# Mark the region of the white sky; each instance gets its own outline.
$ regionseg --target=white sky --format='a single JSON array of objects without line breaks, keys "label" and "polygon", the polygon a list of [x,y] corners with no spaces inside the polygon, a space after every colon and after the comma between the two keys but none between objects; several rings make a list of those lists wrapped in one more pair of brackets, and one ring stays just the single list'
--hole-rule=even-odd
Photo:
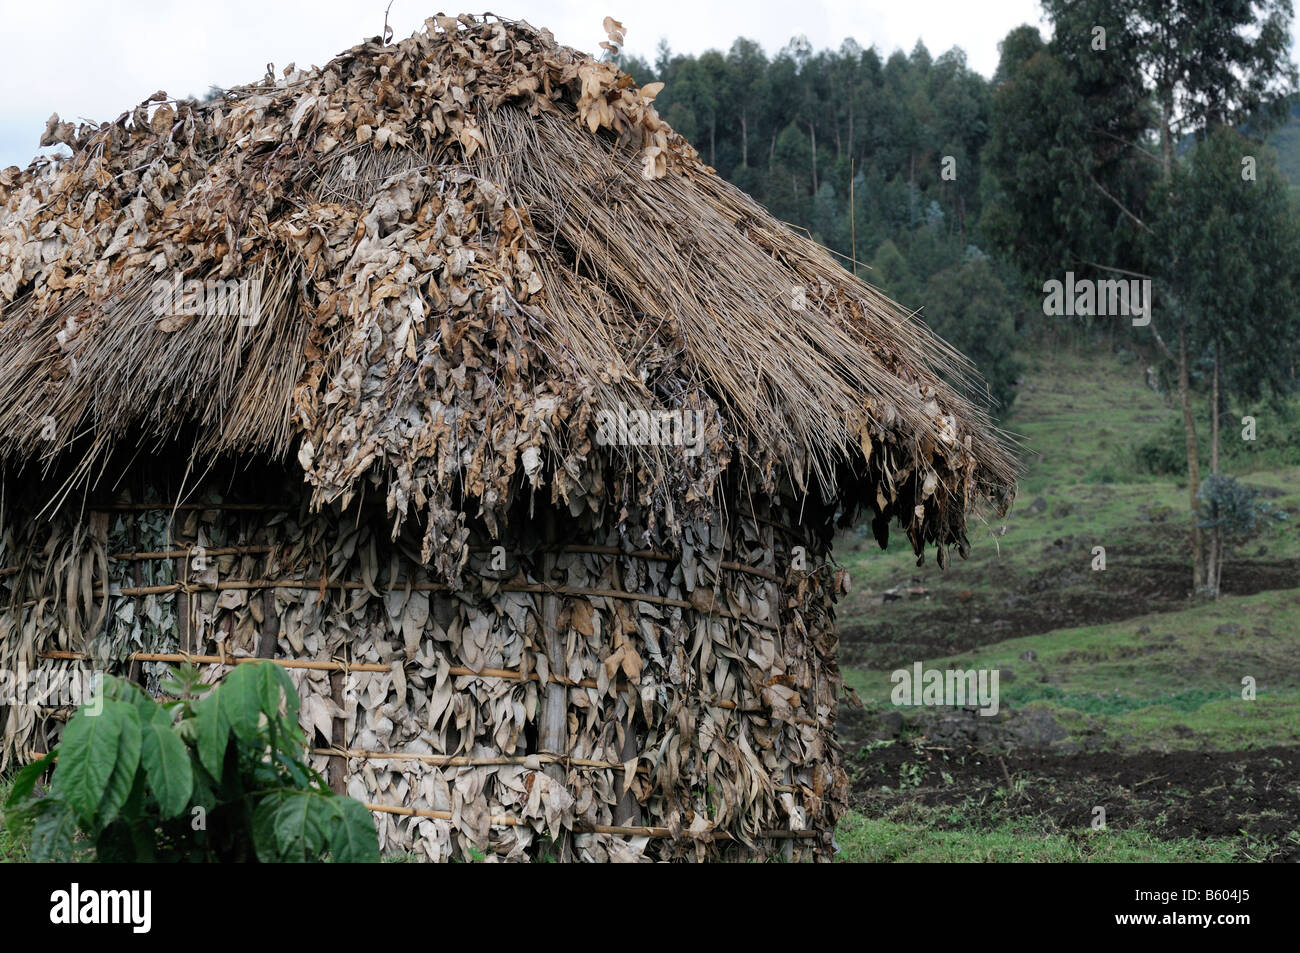
[{"label": "white sky", "polygon": [[[260,79],[267,64],[319,65],[364,38],[381,33],[387,0],[223,0],[203,3],[153,0],[0,0],[0,167],[25,164],[34,156],[47,117],[57,111],[63,120],[111,120],[160,88],[175,96],[202,95],[211,85],[228,86]],[[900,47],[908,52],[921,37],[934,55],[961,44],[974,68],[987,75],[997,66],[997,43],[1014,25],[1040,22],[1037,0],[801,0],[743,0],[628,2],[624,0],[498,0],[491,11],[551,29],[561,43],[598,53],[603,16],[612,15],[627,27],[627,51],[652,60],[659,38],[665,37],[674,51],[696,54],[710,48],[726,49],[738,35],[756,39],[771,55],[797,33],[806,34],[816,48],[837,47],[847,36],[887,54]],[[409,35],[439,8],[416,0],[394,0],[389,19],[398,39]]]},{"label": "white sky", "polygon": [[[214,0],[202,3],[173,0],[0,0],[0,167],[25,164],[33,157],[48,115],[57,111],[63,120],[111,120],[161,88],[174,96],[202,95],[213,84],[224,87],[257,80],[271,61],[278,67],[319,65],[363,39],[381,33],[387,0]],[[493,12],[551,29],[561,43],[597,52],[603,17],[610,14],[627,27],[626,51],[652,60],[659,38],[666,38],[674,51],[696,54],[710,48],[727,49],[738,35],[756,39],[771,55],[797,33],[806,34],[816,49],[835,48],[848,36],[887,55],[897,48],[909,51],[920,38],[935,56],[957,45],[966,51],[970,66],[987,76],[996,68],[998,41],[1021,22],[1043,26],[1038,0],[713,0],[636,0],[499,0]],[[412,34],[436,8],[418,0],[393,0],[389,21],[398,39]]]}]

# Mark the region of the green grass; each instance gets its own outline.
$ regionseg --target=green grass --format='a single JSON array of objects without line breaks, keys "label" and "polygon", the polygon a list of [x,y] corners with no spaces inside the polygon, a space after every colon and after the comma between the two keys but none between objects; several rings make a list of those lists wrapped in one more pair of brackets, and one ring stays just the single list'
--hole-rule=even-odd
[{"label": "green grass", "polygon": [[[1133,743],[1168,749],[1205,746],[1236,748],[1300,742],[1300,645],[1294,637],[1300,630],[1300,590],[1275,590],[1244,597],[1226,597],[1177,612],[1157,613],[1108,624],[1064,629],[1001,642],[925,662],[927,669],[998,669],[1004,673],[999,688],[1002,708],[1047,707],[1071,733],[1103,734],[1112,740],[1131,734]],[[845,680],[871,709],[890,708],[892,684],[889,671],[845,668]],[[1242,677],[1255,678],[1257,699],[1242,701]],[[1240,628],[1235,634],[1215,634],[1228,622]]]},{"label": "green grass", "polygon": [[1227,862],[1239,859],[1239,843],[1225,839],[1162,839],[1145,832],[1113,829],[1070,833],[1045,833],[1030,820],[1008,820],[992,830],[934,828],[941,818],[922,811],[918,820],[873,819],[852,811],[842,819],[836,833],[841,862],[1112,862]]},{"label": "green grass", "polygon": [[[866,526],[844,535],[836,544],[836,557],[852,574],[855,590],[844,600],[839,616],[841,626],[870,623],[879,613],[879,592],[917,577],[938,598],[964,591],[988,598],[1004,594],[1008,581],[1049,568],[1073,567],[1082,574],[1074,584],[1086,591],[1092,544],[1107,549],[1107,572],[1122,571],[1126,563],[1155,555],[1176,560],[1190,520],[1185,477],[1142,472],[1138,449],[1153,442],[1181,442],[1181,413],[1169,396],[1145,387],[1142,368],[1109,355],[1053,352],[1025,358],[1030,367],[1013,415],[1004,425],[1022,438],[1025,471],[1018,485],[1017,504],[1004,520],[987,513],[971,522],[971,559],[954,559],[941,574],[931,559],[919,570],[905,538],[894,527],[888,551],[881,552]],[[1300,465],[1280,464],[1268,434],[1296,429],[1260,411],[1261,443],[1241,443],[1236,426],[1224,431],[1225,470],[1253,485],[1281,494],[1268,502],[1293,514],[1290,520],[1271,523],[1261,536],[1244,546],[1238,556],[1272,561],[1300,556]],[[924,615],[928,605],[903,603],[889,607],[901,626]],[[1204,425],[1198,434],[1208,446]]]},{"label": "green grass", "polygon": [[28,856],[25,846],[16,841],[5,824],[2,805],[8,796],[13,783],[8,779],[0,779],[0,863],[16,863],[26,861]]},{"label": "green grass", "polygon": [[[1191,712],[1181,712],[1164,705],[1154,705],[1102,723],[1106,733],[1117,736],[1130,735],[1135,746],[1170,750],[1181,747],[1231,750],[1300,744],[1300,692],[1289,691],[1259,695],[1255,701],[1243,701],[1238,697],[1208,703]],[[1181,734],[1174,729],[1190,729],[1191,734]]]},{"label": "green grass", "polygon": [[[1149,614],[1098,625],[1068,628],[1003,641],[927,661],[927,667],[1011,669],[1016,680],[1002,682],[1003,697],[1033,700],[1036,691],[1049,698],[1050,689],[1034,687],[1044,674],[1060,695],[1109,695],[1116,691],[1139,698],[1155,699],[1195,690],[1240,692],[1242,676],[1252,675],[1261,691],[1282,688],[1300,689],[1300,644],[1294,637],[1300,630],[1300,590],[1270,590],[1249,596],[1225,596],[1216,601],[1192,605],[1182,611]],[[848,668],[845,680],[864,697],[888,701],[890,672]],[[1225,626],[1238,627],[1229,635]],[[1033,653],[1033,662],[1021,657]]]}]

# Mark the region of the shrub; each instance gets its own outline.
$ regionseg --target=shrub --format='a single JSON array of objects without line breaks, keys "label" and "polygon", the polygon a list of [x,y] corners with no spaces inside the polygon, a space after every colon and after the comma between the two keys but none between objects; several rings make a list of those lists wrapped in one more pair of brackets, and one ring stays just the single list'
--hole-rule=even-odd
[{"label": "shrub", "polygon": [[[1240,439],[1239,415],[1226,414],[1222,423],[1220,452],[1223,467],[1240,472],[1258,469],[1300,465],[1300,414],[1292,404],[1278,409],[1272,409],[1260,414],[1257,438],[1254,442]],[[1159,476],[1185,476],[1187,471],[1185,436],[1181,416],[1171,416],[1160,431],[1146,440],[1134,445],[1131,452],[1135,467],[1140,471]],[[1203,422],[1198,420],[1198,449],[1202,473],[1209,469],[1210,439]]]},{"label": "shrub", "polygon": [[[306,741],[298,724],[298,694],[287,674],[277,664],[239,664],[216,688],[202,684],[197,668],[185,667],[162,686],[177,699],[159,703],[131,682],[106,677],[100,703],[80,709],[69,722],[55,751],[16,774],[7,802],[6,824],[29,845],[32,860],[165,861],[378,861],[378,845],[372,816],[360,802],[334,794],[304,760]],[[48,792],[38,797],[37,781],[54,765]]]}]

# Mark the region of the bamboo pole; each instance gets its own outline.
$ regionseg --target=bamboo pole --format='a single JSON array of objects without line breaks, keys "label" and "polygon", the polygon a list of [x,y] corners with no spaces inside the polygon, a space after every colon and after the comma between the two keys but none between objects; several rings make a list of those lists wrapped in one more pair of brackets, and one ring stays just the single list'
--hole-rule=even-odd
[{"label": "bamboo pole", "polygon": [[[204,665],[226,665],[271,663],[287,668],[336,672],[392,672],[391,665],[376,663],[265,658],[250,656],[216,656],[179,653],[132,653],[127,660],[185,663]],[[518,681],[543,681],[537,672],[526,673],[516,670],[487,668],[477,671],[462,666],[451,666],[448,673],[457,677],[497,678]],[[700,702],[706,707],[734,710],[742,714],[769,715],[770,711],[760,708],[741,709],[733,701],[703,697]],[[574,682],[548,673],[548,682],[567,688],[600,688],[595,680],[585,679]],[[50,650],[40,653],[40,657],[53,660],[89,660],[89,654],[62,650]],[[817,722],[808,718],[795,717],[787,720],[792,723],[817,727]]]},{"label": "bamboo pole", "polygon": [[[145,561],[174,559],[192,556],[194,551],[193,547],[188,549],[150,552],[134,552],[111,554],[109,558],[118,561]],[[232,547],[209,548],[205,550],[207,556],[211,557],[229,555],[264,554],[271,553],[275,547],[269,546],[240,546]],[[5,570],[0,570],[0,574],[4,574]]]},{"label": "bamboo pole", "polygon": [[312,754],[361,760],[415,761],[437,767],[470,767],[519,765],[540,770],[542,766],[553,762],[600,769],[622,769],[621,763],[593,759],[543,754],[483,756],[441,755],[418,753],[379,751],[360,749],[314,748]]},{"label": "bamboo pole", "polygon": [[[343,581],[280,579],[276,580],[235,580],[206,585],[183,583],[143,587],[121,588],[117,595],[124,597],[140,597],[173,593],[181,593],[187,596],[192,593],[234,590],[252,591],[277,588],[319,591],[329,590],[352,591],[366,589],[364,582]],[[536,584],[502,584],[496,587],[500,591],[572,596],[607,598],[700,610],[692,602],[646,593],[636,593],[617,590],[574,588]],[[779,632],[779,626],[719,609],[709,614]],[[448,585],[431,583],[410,583],[409,588],[413,591],[446,592],[457,591]],[[103,598],[103,591],[95,593],[96,598]]]},{"label": "bamboo pole", "polygon": [[[342,757],[355,760],[382,761],[414,761],[440,768],[461,767],[522,766],[537,771],[549,763],[559,763],[568,766],[608,770],[623,770],[624,764],[619,762],[564,756],[538,754],[481,756],[443,755],[337,748],[312,748],[310,754],[329,757]],[[791,793],[801,793],[802,789],[798,785],[786,784],[773,784],[773,790]]]},{"label": "bamboo pole", "polygon": [[[589,833],[636,837],[669,838],[674,836],[672,831],[666,827],[619,825],[574,824],[573,833]],[[368,803],[364,807],[373,812],[453,821],[453,812]],[[763,830],[757,836],[761,838],[782,839],[811,839],[819,836],[817,831]],[[711,830],[698,835],[692,835],[683,831],[680,837],[684,840],[736,840],[729,832]],[[495,815],[490,818],[491,826],[531,826],[529,821],[506,815]]]},{"label": "bamboo pole", "polygon": [[[618,556],[664,562],[675,562],[680,558],[665,552],[653,550],[626,550],[612,546],[601,546],[565,545],[557,547],[542,547],[537,552],[554,552]],[[111,554],[110,559],[122,561],[143,561],[179,558],[191,555],[192,550],[137,552]],[[273,552],[274,546],[239,546],[207,549],[207,556],[265,554]],[[782,579],[770,571],[730,561],[723,561],[718,564],[719,568],[751,575],[780,583]],[[469,548],[473,552],[490,552],[496,547],[474,546]],[[16,572],[16,568],[0,569],[0,575]],[[516,560],[522,554],[515,553]]]},{"label": "bamboo pole", "polygon": [[283,504],[239,503],[118,503],[89,505],[88,510],[92,512],[161,512],[184,511],[279,512],[289,513],[297,510]]}]

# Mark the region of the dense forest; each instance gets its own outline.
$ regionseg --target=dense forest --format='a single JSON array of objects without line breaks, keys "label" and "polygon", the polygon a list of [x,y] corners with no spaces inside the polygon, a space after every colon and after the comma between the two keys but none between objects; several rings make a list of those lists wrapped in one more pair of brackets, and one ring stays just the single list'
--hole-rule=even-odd
[{"label": "dense forest", "polygon": [[991,185],[983,163],[990,132],[993,84],[968,67],[960,49],[934,57],[920,43],[909,56],[897,51],[885,60],[878,51],[847,39],[838,51],[815,51],[800,37],[770,58],[753,40],[737,39],[726,54],[712,50],[697,57],[673,54],[663,43],[653,65],[631,57],[622,64],[641,82],[665,81],[659,102],[663,116],[696,145],[705,160],[787,222],[804,229],[851,267],[911,309],[926,303],[922,315],[975,360],[989,382],[994,403],[1004,407],[1011,401],[1017,370],[1012,351],[1016,315],[1025,313],[1029,302],[1016,300],[1018,282],[1008,258],[994,254],[980,221]]},{"label": "dense forest", "polygon": [[[1137,0],[1049,0],[1050,37],[1027,25],[1014,29],[1000,45],[1000,65],[991,80],[970,69],[960,48],[935,56],[922,45],[886,56],[849,38],[836,50],[816,51],[800,36],[772,56],[748,38],[694,57],[675,54],[663,42],[653,63],[627,56],[621,63],[639,82],[664,81],[659,110],[723,176],[762,201],[775,215],[802,229],[965,351],[983,372],[995,411],[1010,409],[1019,372],[1015,354],[1027,335],[1134,334],[1133,346],[1170,352],[1170,323],[1140,330],[1112,320],[1043,318],[1043,283],[1071,271],[1085,277],[1154,276],[1161,305],[1176,300],[1169,281],[1187,278],[1151,264],[1191,260],[1172,251],[1198,239],[1188,232],[1204,223],[1187,214],[1213,215],[1218,176],[1238,181],[1242,155],[1252,156],[1253,187],[1227,218],[1247,211],[1258,218],[1249,235],[1220,231],[1206,255],[1237,248],[1235,272],[1255,267],[1246,251],[1253,243],[1275,256],[1296,242],[1296,216],[1269,137],[1291,153],[1300,136],[1279,122],[1290,111],[1295,78],[1285,50],[1290,1],[1239,5],[1206,21],[1192,3],[1152,4]],[[1192,388],[1203,382],[1214,334],[1194,334],[1192,359],[1183,363]],[[1294,384],[1294,357],[1246,371],[1283,389]],[[1222,167],[1195,161],[1199,143],[1217,141]],[[1259,302],[1260,320],[1276,334],[1276,315],[1277,303]],[[1236,62],[1237,70],[1211,71],[1208,52]],[[1172,35],[1184,31],[1184,57],[1167,53]],[[1274,293],[1291,287],[1292,273],[1270,275]],[[1237,276],[1253,288],[1263,285],[1263,273]],[[1160,371],[1170,382],[1180,374],[1176,359]],[[1193,213],[1192,191],[1202,187],[1203,208]],[[1218,319],[1191,322],[1205,330]]]}]

